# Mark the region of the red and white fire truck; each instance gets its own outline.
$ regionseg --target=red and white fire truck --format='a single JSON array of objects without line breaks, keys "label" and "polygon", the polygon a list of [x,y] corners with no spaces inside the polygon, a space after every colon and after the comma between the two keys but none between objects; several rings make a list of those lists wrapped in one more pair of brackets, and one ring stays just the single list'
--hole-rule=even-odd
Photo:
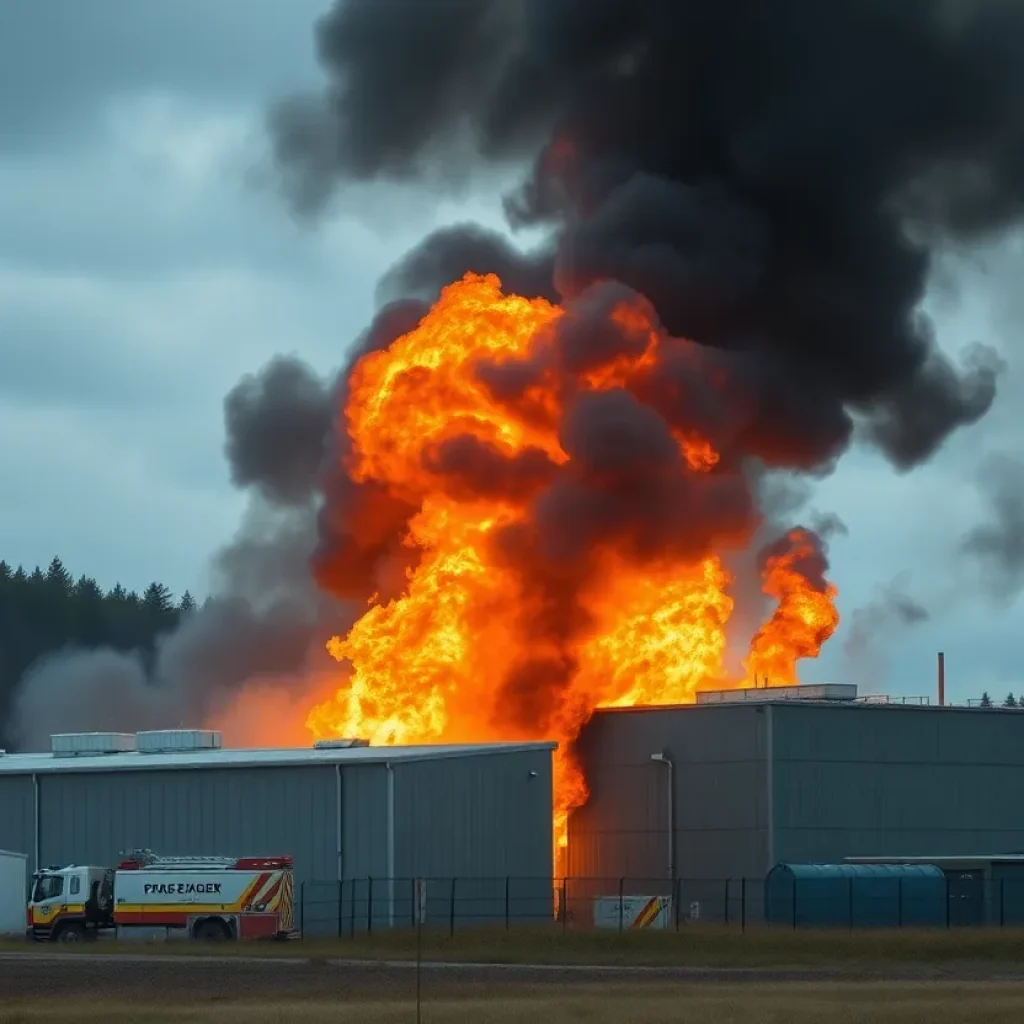
[{"label": "red and white fire truck", "polygon": [[294,932],[292,857],[160,857],[147,850],[128,854],[116,868],[76,865],[47,868],[34,873],[33,887],[26,914],[29,934],[38,940],[75,941],[95,937],[101,931],[116,929],[118,934],[165,928],[169,937],[176,936],[208,940],[264,938],[286,938]]}]

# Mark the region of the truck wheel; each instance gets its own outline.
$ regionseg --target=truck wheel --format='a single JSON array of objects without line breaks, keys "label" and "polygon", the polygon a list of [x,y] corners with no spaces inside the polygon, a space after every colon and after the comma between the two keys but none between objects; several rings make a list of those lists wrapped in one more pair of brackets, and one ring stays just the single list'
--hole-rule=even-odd
[{"label": "truck wheel", "polygon": [[196,925],[193,932],[193,936],[196,940],[205,941],[222,941],[230,938],[227,930],[223,923],[217,920],[208,919],[200,922]]},{"label": "truck wheel", "polygon": [[56,940],[60,942],[79,942],[84,940],[85,936],[85,929],[81,924],[75,923],[70,923],[63,926],[57,933]]}]

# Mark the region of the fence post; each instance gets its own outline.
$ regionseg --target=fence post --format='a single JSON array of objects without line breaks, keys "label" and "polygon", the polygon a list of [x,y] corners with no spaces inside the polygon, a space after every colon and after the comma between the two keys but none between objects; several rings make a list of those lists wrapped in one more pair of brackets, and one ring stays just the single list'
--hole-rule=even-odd
[{"label": "fence post", "polygon": [[418,906],[416,886],[416,878],[410,878],[410,925],[413,929],[417,926],[418,914]]},{"label": "fence post", "polygon": [[367,928],[368,934],[372,934],[373,910],[373,879],[370,875],[367,880],[368,884],[367,913]]},{"label": "fence post", "polygon": [[344,906],[343,895],[344,881],[339,878],[337,892],[337,934],[340,939],[343,935],[343,910]]},{"label": "fence post", "polygon": [[898,921],[898,927],[902,929],[903,927],[903,891],[902,878],[897,879],[898,889],[897,897]]},{"label": "fence post", "polygon": [[794,876],[793,881],[792,910],[792,927],[795,931],[797,927],[798,886],[798,879]]},{"label": "fence post", "polygon": [[951,925],[950,889],[948,874],[945,878],[945,894],[946,916],[946,926],[948,930]]},{"label": "fence post", "polygon": [[680,928],[680,909],[682,890],[681,879],[676,878],[673,883],[673,904],[675,929],[677,933]]},{"label": "fence post", "polygon": [[619,916],[619,932],[623,932],[624,916],[624,909],[623,905],[624,891],[624,878],[620,878],[619,881],[618,894]]},{"label": "fence post", "polygon": [[1004,900],[1005,888],[1005,878],[1000,878],[1000,926],[1001,928],[1005,926],[1005,904]]},{"label": "fence post", "polygon": [[506,876],[505,881],[505,925],[507,931],[510,926],[510,880],[509,876]]},{"label": "fence post", "polygon": [[730,923],[730,910],[729,906],[730,896],[730,879],[725,879],[724,904],[724,924],[727,925]]},{"label": "fence post", "polygon": [[746,893],[746,875],[741,880],[741,933],[745,933],[747,904]]},{"label": "fence post", "polygon": [[453,938],[455,927],[456,884],[456,879],[453,875],[451,882],[450,907],[449,934]]},{"label": "fence post", "polygon": [[567,930],[568,912],[568,880],[565,876],[562,881],[561,894],[561,915],[563,932]]},{"label": "fence post", "polygon": [[300,882],[299,924],[299,930],[300,936],[304,937],[304,922],[305,900],[305,881]]},{"label": "fence post", "polygon": [[350,883],[350,906],[349,910],[350,920],[350,938],[354,939],[355,929],[356,890],[356,880],[353,876]]}]

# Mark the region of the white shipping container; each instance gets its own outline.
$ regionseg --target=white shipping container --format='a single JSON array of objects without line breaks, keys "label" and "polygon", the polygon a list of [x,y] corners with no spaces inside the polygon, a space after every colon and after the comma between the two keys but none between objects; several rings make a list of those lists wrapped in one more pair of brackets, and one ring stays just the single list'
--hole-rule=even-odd
[{"label": "white shipping container", "polygon": [[9,851],[0,851],[0,936],[24,936],[26,931],[26,906],[28,894],[28,876],[27,855]]}]

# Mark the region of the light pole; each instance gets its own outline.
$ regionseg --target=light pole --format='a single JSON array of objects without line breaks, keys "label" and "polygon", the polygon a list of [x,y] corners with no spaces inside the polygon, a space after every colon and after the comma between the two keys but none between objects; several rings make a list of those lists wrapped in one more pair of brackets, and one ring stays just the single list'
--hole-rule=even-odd
[{"label": "light pole", "polygon": [[651,754],[651,760],[665,765],[668,770],[667,801],[667,812],[666,816],[668,837],[667,844],[667,862],[669,879],[675,881],[675,838],[674,815],[675,794],[674,771],[674,764],[671,758],[664,752]]}]

